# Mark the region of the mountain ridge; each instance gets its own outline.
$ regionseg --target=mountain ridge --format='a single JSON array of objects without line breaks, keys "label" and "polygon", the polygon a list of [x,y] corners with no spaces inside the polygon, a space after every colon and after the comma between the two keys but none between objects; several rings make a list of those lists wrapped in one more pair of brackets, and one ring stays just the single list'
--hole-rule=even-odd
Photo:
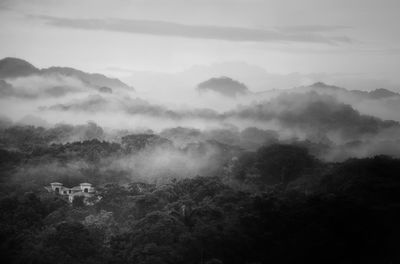
[{"label": "mountain ridge", "polygon": [[205,92],[210,91],[216,92],[224,96],[231,97],[235,97],[239,95],[243,95],[249,93],[250,91],[246,85],[245,84],[226,76],[222,76],[218,77],[213,77],[207,80],[202,82],[197,85],[197,90],[201,92]]},{"label": "mountain ridge", "polygon": [[35,75],[46,76],[59,75],[71,77],[75,78],[81,81],[86,84],[93,86],[97,88],[106,87],[112,89],[119,89],[134,90],[134,88],[126,84],[120,80],[116,78],[111,78],[105,75],[97,73],[88,73],[71,67],[67,67],[51,66],[53,67],[39,69],[32,64],[25,60],[18,58],[11,57],[7,57],[0,60],[0,79],[4,79],[24,77]]},{"label": "mountain ridge", "polygon": [[305,88],[312,89],[318,92],[319,91],[314,89],[317,89],[322,90],[320,89],[335,91],[339,91],[347,93],[350,93],[354,95],[360,95],[367,99],[381,99],[391,97],[396,97],[400,96],[400,94],[385,88],[378,88],[370,91],[354,90],[349,90],[345,88],[333,85],[329,85],[322,82],[317,82],[308,86],[304,86],[293,88],[294,89],[301,88],[299,89]]},{"label": "mountain ridge", "polygon": [[316,82],[309,85],[303,86],[299,86],[287,89],[279,90],[281,89],[273,89],[255,92],[252,94],[259,94],[259,95],[272,93],[291,92],[306,92],[313,91],[318,93],[335,94],[340,93],[351,96],[356,97],[360,97],[363,99],[373,99],[371,100],[390,98],[400,97],[400,93],[395,92],[385,88],[377,88],[373,90],[369,91],[355,90],[349,90],[345,88],[333,85],[330,85],[323,82]]}]

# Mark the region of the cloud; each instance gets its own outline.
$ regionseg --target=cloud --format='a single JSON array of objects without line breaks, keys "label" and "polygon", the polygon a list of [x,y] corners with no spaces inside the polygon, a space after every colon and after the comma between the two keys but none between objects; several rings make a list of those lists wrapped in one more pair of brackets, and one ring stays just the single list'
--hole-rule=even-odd
[{"label": "cloud", "polygon": [[301,25],[297,26],[283,27],[278,27],[279,30],[289,32],[327,32],[336,31],[345,29],[349,29],[351,28],[347,26],[335,25]]},{"label": "cloud", "polygon": [[307,135],[326,134],[334,141],[353,140],[378,134],[387,129],[400,128],[400,124],[395,121],[387,121],[371,116],[361,114],[349,104],[342,103],[333,96],[319,94],[315,92],[308,92],[304,93],[283,93],[270,100],[238,106],[232,110],[224,112],[218,112],[214,110],[201,108],[181,109],[172,109],[162,105],[154,104],[139,98],[95,95],[68,103],[53,105],[41,110],[80,113],[106,113],[110,112],[145,118],[149,117],[166,120],[179,121],[184,124],[191,120],[197,120],[205,123],[220,124],[227,123],[242,127],[246,124],[256,124],[261,127],[268,127],[273,123],[281,129],[292,131],[302,137]]},{"label": "cloud", "polygon": [[122,112],[130,115],[149,116],[160,118],[165,118],[175,120],[196,118],[199,119],[216,120],[220,117],[217,112],[210,109],[198,109],[176,110],[170,109],[161,105],[150,103],[147,101],[140,98],[132,98],[128,96],[122,97],[109,95],[103,96],[96,94],[97,95],[92,95],[67,103],[56,104],[48,107],[41,107],[42,110],[70,111],[77,112],[98,113],[113,112]]},{"label": "cloud", "polygon": [[321,95],[315,92],[302,93],[283,93],[273,100],[267,102],[254,105],[241,106],[236,110],[225,114],[228,116],[245,119],[251,119],[259,121],[268,121],[275,120],[285,127],[292,129],[300,129],[309,133],[321,133],[338,132],[341,137],[347,139],[353,139],[361,136],[376,134],[383,130],[391,128],[399,128],[400,124],[395,121],[387,121],[371,116],[361,114],[350,105],[339,102],[335,97],[327,95]]},{"label": "cloud", "polygon": [[0,98],[10,97],[10,96],[19,98],[34,99],[39,98],[62,97],[68,94],[77,93],[81,93],[91,89],[87,85],[80,80],[69,76],[53,75],[54,76],[31,75],[31,76],[15,78],[16,79],[8,79],[7,82],[0,80]]},{"label": "cloud", "polygon": [[8,10],[9,9],[13,6],[14,2],[13,4],[14,1],[10,0],[0,0],[0,11],[4,10]]},{"label": "cloud", "polygon": [[79,29],[86,30],[98,30],[129,33],[134,34],[142,34],[162,36],[180,37],[200,39],[210,39],[230,41],[267,42],[288,42],[321,43],[333,45],[344,43],[350,43],[351,39],[345,36],[329,36],[321,34],[321,31],[330,31],[328,26],[323,30],[323,26],[316,26],[307,30],[267,29],[236,27],[230,27],[203,25],[192,25],[176,23],[164,21],[131,19],[132,20],[122,19],[77,19],[48,16],[29,16],[44,21],[46,24],[58,27]]}]

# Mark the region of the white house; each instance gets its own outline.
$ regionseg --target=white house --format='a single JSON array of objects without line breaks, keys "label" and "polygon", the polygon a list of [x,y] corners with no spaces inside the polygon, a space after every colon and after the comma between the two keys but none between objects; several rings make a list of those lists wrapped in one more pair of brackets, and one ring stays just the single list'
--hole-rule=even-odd
[{"label": "white house", "polygon": [[44,188],[50,192],[52,192],[67,197],[69,202],[72,203],[75,197],[79,196],[83,196],[84,197],[84,201],[87,205],[88,203],[87,198],[93,197],[95,193],[95,188],[89,183],[82,183],[78,186],[77,186],[70,188],[63,186],[63,184],[58,182],[54,182],[49,184],[51,185]]}]

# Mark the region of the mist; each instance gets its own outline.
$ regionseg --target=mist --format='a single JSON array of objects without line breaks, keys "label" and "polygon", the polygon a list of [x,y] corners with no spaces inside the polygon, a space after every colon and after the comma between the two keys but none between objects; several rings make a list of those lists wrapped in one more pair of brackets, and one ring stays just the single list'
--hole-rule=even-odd
[{"label": "mist", "polygon": [[239,0],[186,1],[180,0],[80,0],[56,1],[0,0],[0,258],[5,264],[38,263],[79,264],[189,264],[400,263],[399,239],[400,177],[400,43],[399,24],[400,2],[396,0],[362,0],[342,1],[320,0],[285,1]]},{"label": "mist", "polygon": [[[5,79],[7,86],[1,94],[1,113],[14,124],[40,126],[48,128],[58,127],[62,124],[75,126],[70,135],[58,141],[63,143],[86,139],[80,127],[90,121],[105,133],[97,139],[118,141],[118,137],[124,134],[119,131],[132,132],[150,131],[168,137],[180,148],[188,144],[211,139],[226,144],[240,147],[246,150],[254,150],[268,142],[302,140],[317,144],[326,144],[329,150],[318,154],[320,159],[333,160],[340,160],[351,157],[367,157],[371,155],[383,154],[399,156],[397,145],[399,128],[397,106],[400,95],[383,89],[369,92],[351,90],[319,82],[309,86],[294,87],[282,90],[267,90],[263,92],[254,92],[248,87],[248,92],[231,96],[219,92],[219,82],[212,90],[199,92],[197,87],[165,87],[159,95],[142,92],[140,88],[134,90],[116,89],[111,91],[99,88],[74,76],[67,76],[59,73],[42,75],[35,74],[23,77]],[[196,136],[190,138],[180,135],[179,128],[191,129]],[[253,140],[242,136],[252,129],[258,139]],[[173,168],[181,168],[180,175],[186,170],[190,174],[196,174],[191,170],[180,165]],[[185,157],[173,153],[174,163]],[[197,173],[201,172],[204,161],[197,166]],[[187,160],[181,164],[196,164],[191,160]],[[173,100],[164,94],[178,95]],[[159,153],[161,158],[151,157],[161,162],[163,154]],[[264,131],[271,131],[272,135],[263,135]],[[354,140],[364,143],[353,145]],[[218,79],[210,78],[210,84]],[[120,162],[121,167],[127,162]]]}]

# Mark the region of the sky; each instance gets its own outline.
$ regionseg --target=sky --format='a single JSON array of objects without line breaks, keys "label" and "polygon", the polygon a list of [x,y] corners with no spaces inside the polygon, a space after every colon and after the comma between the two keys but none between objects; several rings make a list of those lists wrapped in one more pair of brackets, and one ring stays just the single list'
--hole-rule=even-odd
[{"label": "sky", "polygon": [[189,71],[199,66],[226,65],[230,63],[248,65],[272,74],[286,75],[295,73],[306,76],[344,76],[354,82],[363,83],[380,83],[392,87],[400,86],[400,77],[398,73],[400,66],[400,0],[292,0],[83,0],[60,1],[56,0],[0,0],[0,57],[17,57],[27,60],[38,67],[61,66],[73,67],[90,72],[98,72],[117,77],[126,77],[138,72],[150,72],[172,74]]}]

